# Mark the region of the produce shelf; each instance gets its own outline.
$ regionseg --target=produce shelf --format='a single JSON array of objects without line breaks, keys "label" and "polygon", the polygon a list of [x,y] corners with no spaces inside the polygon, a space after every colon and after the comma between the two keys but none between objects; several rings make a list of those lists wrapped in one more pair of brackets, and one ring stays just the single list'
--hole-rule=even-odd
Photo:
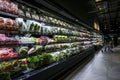
[{"label": "produce shelf", "polygon": [[[50,79],[51,80],[59,74],[69,69],[70,69],[75,65],[81,61],[83,60],[81,59],[83,59],[89,55],[93,53],[94,53],[94,48],[92,47],[88,49],[79,54],[72,56],[66,59],[64,59],[62,60],[49,65],[36,70],[34,70],[28,73],[25,73],[21,76],[17,78],[12,79],[15,80],[35,80],[33,79],[38,80],[46,80]],[[52,74],[51,72],[52,70]],[[60,71],[62,72],[59,72]]]},{"label": "produce shelf", "polygon": [[[13,10],[8,7],[3,8],[2,7],[0,13],[1,19],[0,34],[1,32],[0,36],[0,63],[2,66],[0,70],[1,72],[0,78],[3,74],[5,75],[3,78],[6,80],[6,76],[8,77],[8,73],[10,73],[10,75],[9,80],[37,80],[46,80],[51,79],[49,80],[54,80],[53,78],[57,75],[71,68],[80,61],[87,56],[92,53],[94,53],[94,50],[93,43],[96,43],[93,38],[100,38],[102,37],[93,33],[89,30],[83,27],[81,23],[79,26],[79,24],[69,21],[69,19],[62,17],[56,15],[52,15],[52,14],[48,12],[35,7],[35,6],[31,5],[25,1],[21,0],[11,0],[9,1],[4,1],[5,4],[14,8]],[[25,72],[24,70],[30,68],[31,68],[31,71],[29,70]],[[22,13],[20,14],[13,14],[15,13]],[[4,74],[4,73],[4,69],[6,73],[6,74]],[[5,70],[9,68],[7,71]],[[100,42],[100,40],[97,41]]]},{"label": "produce shelf", "polygon": [[18,44],[20,43],[16,44],[12,43],[10,44],[0,44],[0,47],[12,47],[21,46],[34,45],[39,45],[41,44],[29,43],[22,43]]},{"label": "produce shelf", "polygon": [[6,16],[7,17],[18,18],[19,16],[14,14],[2,11],[0,11],[0,15]]},{"label": "produce shelf", "polygon": [[48,22],[38,20],[31,18],[25,16],[17,15],[10,13],[2,11],[0,11],[0,15],[3,15],[8,17],[17,18],[23,18],[25,20],[33,20],[41,23],[45,23],[46,25],[59,27],[67,29],[74,30],[71,28],[67,28],[60,25],[55,24]]},{"label": "produce shelf", "polygon": [[29,54],[24,55],[26,56],[20,56],[22,57],[19,56],[14,58],[12,57],[6,58],[4,59],[0,58],[0,62],[7,61],[17,60],[22,59],[33,56],[39,55],[46,52],[51,53],[53,52],[65,50],[67,48],[61,48],[63,49],[50,50],[41,50],[40,52],[36,52],[36,51]]},{"label": "produce shelf", "polygon": [[55,35],[62,35],[70,37],[71,36],[76,37],[80,37],[80,35],[66,34],[42,34],[42,32],[36,32],[26,31],[14,30],[4,29],[0,29],[0,33],[3,34],[3,33],[6,34],[21,35],[30,34],[36,36],[46,36],[50,37],[48,36],[53,37]]},{"label": "produce shelf", "polygon": [[[28,54],[25,56],[18,57],[14,58],[12,57],[4,59],[0,59],[0,62],[7,61],[17,60],[22,59],[33,56],[40,55],[36,53],[36,55],[34,51],[34,53]],[[40,53],[42,53],[41,51]]]},{"label": "produce shelf", "polygon": [[[39,45],[43,46],[39,43],[18,43],[16,44],[12,43],[10,44],[0,44],[0,47],[11,47],[22,46],[35,45]],[[79,41],[75,41],[73,42],[57,42],[45,44],[46,45],[44,46],[49,45],[62,44],[65,43],[75,43]]]},{"label": "produce shelf", "polygon": [[[24,16],[18,15],[20,14],[17,15],[10,13],[2,11],[0,11],[0,15],[3,15],[8,17],[17,18],[23,18],[25,20],[33,20],[41,23],[45,23],[47,25],[52,26],[50,27],[54,26],[67,29],[71,30],[75,30],[72,28],[66,27],[56,24],[48,22],[38,20]],[[87,33],[86,32],[78,30],[81,32]]]}]

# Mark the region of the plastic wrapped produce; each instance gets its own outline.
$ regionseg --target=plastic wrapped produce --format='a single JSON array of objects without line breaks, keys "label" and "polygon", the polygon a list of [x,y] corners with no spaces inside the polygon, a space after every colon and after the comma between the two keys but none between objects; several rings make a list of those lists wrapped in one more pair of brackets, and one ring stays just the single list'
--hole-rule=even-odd
[{"label": "plastic wrapped produce", "polygon": [[6,12],[9,12],[14,14],[18,14],[18,6],[14,3],[10,1],[6,0],[0,0],[0,10],[2,10]]},{"label": "plastic wrapped produce", "polygon": [[17,14],[18,14],[18,8],[17,4],[13,3],[11,3],[11,9],[12,13]]},{"label": "plastic wrapped produce", "polygon": [[27,20],[26,25],[27,23],[28,29],[29,31],[34,32],[41,32],[41,24],[35,21]]},{"label": "plastic wrapped produce", "polygon": [[0,10],[3,10],[4,8],[3,9],[4,5],[3,0],[0,0]]},{"label": "plastic wrapped produce", "polygon": [[13,58],[18,57],[18,54],[12,51],[14,50],[11,48],[0,48],[0,58],[2,59]]},{"label": "plastic wrapped produce", "polygon": [[15,20],[11,20],[13,21],[12,28],[14,29],[18,29],[18,25],[16,21]]},{"label": "plastic wrapped produce", "polygon": [[12,28],[12,23],[13,25],[12,21],[13,22],[11,19],[7,18],[5,18],[4,21],[5,28],[10,29]]},{"label": "plastic wrapped produce", "polygon": [[28,47],[20,47],[19,52],[19,56],[26,56],[28,53]]},{"label": "plastic wrapped produce", "polygon": [[25,37],[22,37],[18,38],[20,44],[32,44],[36,42],[37,41],[33,38]]},{"label": "plastic wrapped produce", "polygon": [[25,16],[24,9],[26,8],[22,5],[19,5],[19,10],[18,11],[19,15]]},{"label": "plastic wrapped produce", "polygon": [[0,17],[0,27],[4,27],[4,18],[2,17]]},{"label": "plastic wrapped produce", "polygon": [[18,29],[18,26],[16,21],[9,18],[6,18],[0,17],[0,27],[3,29],[7,29],[11,30]]},{"label": "plastic wrapped produce", "polygon": [[27,26],[22,18],[16,18],[16,21],[18,25],[20,30],[24,31],[28,31],[28,27]]},{"label": "plastic wrapped produce", "polygon": [[30,8],[26,8],[26,11],[25,12],[27,17],[31,18],[31,14],[30,16],[31,11]]}]

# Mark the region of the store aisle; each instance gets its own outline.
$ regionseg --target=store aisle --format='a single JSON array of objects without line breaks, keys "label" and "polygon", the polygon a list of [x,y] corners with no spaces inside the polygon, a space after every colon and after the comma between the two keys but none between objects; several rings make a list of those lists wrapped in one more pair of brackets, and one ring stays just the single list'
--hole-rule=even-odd
[{"label": "store aisle", "polygon": [[80,69],[82,68],[78,68],[63,80],[120,80],[120,46],[117,47],[113,49],[114,53],[102,53],[100,50],[99,53],[95,55],[95,56],[88,64],[83,67],[85,68]]}]

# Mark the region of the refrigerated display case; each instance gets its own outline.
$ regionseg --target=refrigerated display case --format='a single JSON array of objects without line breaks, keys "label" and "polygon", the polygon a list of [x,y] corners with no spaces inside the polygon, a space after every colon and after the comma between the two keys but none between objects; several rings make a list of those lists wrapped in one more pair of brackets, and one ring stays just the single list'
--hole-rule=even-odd
[{"label": "refrigerated display case", "polygon": [[[1,4],[0,9],[0,61],[0,80],[25,80],[23,79],[32,80],[36,80],[40,79],[42,80],[46,80],[50,77],[52,80],[53,75],[57,75],[57,73],[61,74],[60,73],[74,66],[74,65],[85,57],[92,53],[94,53],[94,49],[93,46],[96,45],[102,45],[102,36],[98,33],[94,33],[96,32],[89,31],[83,27],[78,28],[72,24],[60,19],[59,18],[45,13],[39,9],[33,8],[31,6],[22,4],[15,0],[14,2],[6,0],[1,0],[0,3],[4,3],[5,5]],[[7,7],[10,6],[12,7]],[[32,10],[33,12],[30,11]]]}]

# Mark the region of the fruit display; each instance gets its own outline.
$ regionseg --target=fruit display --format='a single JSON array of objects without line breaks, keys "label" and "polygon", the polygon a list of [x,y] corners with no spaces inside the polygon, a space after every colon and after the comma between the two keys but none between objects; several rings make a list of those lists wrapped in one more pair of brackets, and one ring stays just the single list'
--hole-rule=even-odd
[{"label": "fruit display", "polygon": [[13,48],[0,48],[0,59],[15,58],[18,57],[18,54],[13,51]]},{"label": "fruit display", "polygon": [[14,3],[10,1],[6,0],[0,0],[0,10],[7,12],[13,13],[14,14],[18,14],[18,6]]},{"label": "fruit display", "polygon": [[16,21],[9,18],[6,18],[0,17],[0,28],[3,29],[15,30],[18,29],[18,26]]}]

